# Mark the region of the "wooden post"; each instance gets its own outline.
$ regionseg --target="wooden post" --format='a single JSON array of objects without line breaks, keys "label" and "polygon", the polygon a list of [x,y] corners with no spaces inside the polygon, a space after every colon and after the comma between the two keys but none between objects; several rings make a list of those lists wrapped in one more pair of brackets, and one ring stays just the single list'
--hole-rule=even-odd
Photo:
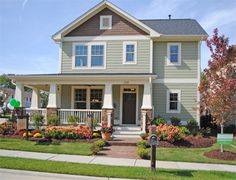
[{"label": "wooden post", "polygon": [[29,114],[27,112],[26,117],[26,139],[27,141],[29,137],[28,136],[28,128],[29,118]]},{"label": "wooden post", "polygon": [[[155,144],[151,144],[151,170],[154,171],[156,170],[156,144],[154,145]],[[151,127],[151,131],[152,135],[150,136],[155,135],[156,135],[156,125],[152,125]]]}]

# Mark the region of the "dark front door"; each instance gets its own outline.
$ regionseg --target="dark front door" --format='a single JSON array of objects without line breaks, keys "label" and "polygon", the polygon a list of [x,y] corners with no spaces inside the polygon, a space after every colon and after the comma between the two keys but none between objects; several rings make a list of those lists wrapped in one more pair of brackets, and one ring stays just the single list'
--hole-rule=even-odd
[{"label": "dark front door", "polygon": [[125,124],[136,124],[136,94],[134,93],[123,93],[123,118],[122,123]]}]

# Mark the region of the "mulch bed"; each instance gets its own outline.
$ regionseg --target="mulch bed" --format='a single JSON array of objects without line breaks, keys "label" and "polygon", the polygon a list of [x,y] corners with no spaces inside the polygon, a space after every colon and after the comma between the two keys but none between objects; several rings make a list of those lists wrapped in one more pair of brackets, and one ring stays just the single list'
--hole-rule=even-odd
[{"label": "mulch bed", "polygon": [[216,144],[216,138],[214,137],[201,137],[187,136],[182,140],[172,143],[170,143],[166,141],[160,141],[158,147],[162,147],[175,148],[177,147],[182,148],[202,148],[211,147],[215,142]]},{"label": "mulch bed", "polygon": [[227,151],[225,151],[222,153],[221,154],[220,150],[212,150],[212,151],[204,153],[204,157],[205,156],[209,158],[223,160],[232,160],[230,161],[236,160],[236,153],[231,152]]}]

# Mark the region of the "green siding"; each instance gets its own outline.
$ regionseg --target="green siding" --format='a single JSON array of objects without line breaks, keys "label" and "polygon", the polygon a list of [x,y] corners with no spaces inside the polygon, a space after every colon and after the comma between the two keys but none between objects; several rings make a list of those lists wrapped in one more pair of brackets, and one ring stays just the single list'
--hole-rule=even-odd
[{"label": "green siding", "polygon": [[[181,118],[182,121],[186,121],[192,119],[198,120],[197,119],[197,109],[196,111],[197,104],[196,99],[197,101],[197,84],[174,84],[176,83],[170,84],[156,83],[154,84],[153,85],[153,103],[154,105],[155,117],[159,115],[167,119],[168,120],[172,117],[177,117]],[[168,88],[169,90],[173,89],[177,90],[181,90],[181,113],[166,113],[167,93]]]},{"label": "green siding", "polygon": [[61,108],[64,109],[70,109],[71,107],[71,85],[62,85],[61,90]]},{"label": "green siding", "polygon": [[153,48],[153,56],[154,60],[153,64],[154,68],[154,73],[156,73],[160,79],[165,78],[197,78],[198,70],[198,42],[182,42],[181,45],[181,66],[168,66],[166,65],[167,51],[167,42],[155,42]]},{"label": "green siding", "polygon": [[131,72],[138,73],[136,72],[145,73],[149,73],[150,71],[150,41],[148,40],[137,40],[137,64],[123,64],[123,41],[107,41],[106,48],[106,69],[77,69],[73,70],[72,67],[72,55],[73,43],[71,42],[63,42],[62,45],[62,73],[73,73],[77,72],[84,73],[99,73],[97,72],[108,73],[124,73]]}]

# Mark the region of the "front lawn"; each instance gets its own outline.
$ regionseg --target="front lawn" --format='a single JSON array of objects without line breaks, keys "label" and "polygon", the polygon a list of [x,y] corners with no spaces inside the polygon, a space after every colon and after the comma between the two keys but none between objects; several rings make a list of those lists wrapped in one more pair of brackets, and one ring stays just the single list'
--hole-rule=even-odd
[{"label": "front lawn", "polygon": [[0,157],[0,168],[16,169],[23,170],[27,170],[45,172],[58,173],[79,175],[96,176],[100,177],[123,178],[150,179],[166,179],[164,180],[173,179],[178,180],[187,179],[200,180],[198,179],[204,180],[215,179],[228,180],[232,180],[236,178],[236,173],[225,172],[209,171],[203,171],[181,170],[177,170],[159,169],[155,172],[151,172],[149,168],[137,167],[110,166],[104,165],[86,164],[72,163],[51,161],[41,160],[37,160],[21,158],[4,157]]},{"label": "front lawn", "polygon": [[92,153],[90,149],[90,148],[92,145],[92,143],[80,142],[70,142],[50,143],[40,143],[29,141],[24,140],[20,139],[6,138],[0,138],[0,149],[17,150],[27,151],[38,152],[52,153],[65,154],[84,155],[91,155]]},{"label": "front lawn", "polygon": [[[208,148],[157,148],[156,155],[156,156],[158,160],[175,161],[193,162],[212,163],[217,163],[232,164],[236,164],[236,161],[230,161],[213,159],[207,158],[208,157],[204,156],[204,153],[215,149],[220,149],[220,145],[216,144],[214,144],[214,145]],[[236,148],[233,147],[229,145],[225,145],[224,148],[226,150],[236,153]],[[236,144],[236,139],[234,139],[234,144]]]}]

